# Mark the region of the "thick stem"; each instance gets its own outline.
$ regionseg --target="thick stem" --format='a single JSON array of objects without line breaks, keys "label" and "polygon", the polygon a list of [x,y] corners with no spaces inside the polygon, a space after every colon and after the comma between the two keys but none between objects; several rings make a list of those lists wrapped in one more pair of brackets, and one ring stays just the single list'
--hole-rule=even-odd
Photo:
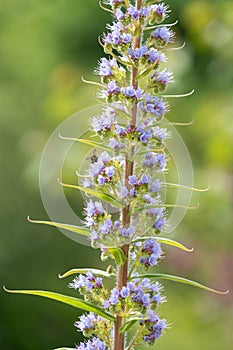
[{"label": "thick stem", "polygon": [[[118,289],[121,289],[127,283],[128,271],[128,259],[129,245],[125,245],[121,247],[125,254],[126,258],[126,263],[122,266],[118,266],[117,283]],[[114,333],[114,350],[124,350],[125,340],[125,335],[120,333],[120,329],[122,325],[122,318],[117,314]],[[131,151],[126,157],[125,164],[125,186],[129,189],[128,177],[133,174],[134,163],[131,161],[134,151],[133,147]],[[130,225],[130,221],[129,206],[128,206],[122,210],[122,223],[124,227],[128,227]],[[137,35],[134,40],[133,45],[134,50],[140,47],[141,39],[141,27],[138,21]],[[138,88],[138,82],[136,79],[138,72],[137,67],[133,67],[132,72],[131,78],[131,82],[132,86],[136,89]],[[132,108],[131,112],[132,114],[131,125],[134,126],[136,125],[137,117],[137,103],[135,103]],[[142,5],[142,0],[136,0],[136,7],[139,11]]]}]

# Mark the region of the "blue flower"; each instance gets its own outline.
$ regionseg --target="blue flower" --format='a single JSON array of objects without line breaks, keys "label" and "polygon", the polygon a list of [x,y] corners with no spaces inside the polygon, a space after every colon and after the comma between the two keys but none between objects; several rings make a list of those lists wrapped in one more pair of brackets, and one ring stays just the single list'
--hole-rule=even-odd
[{"label": "blue flower", "polygon": [[109,147],[116,150],[120,150],[124,148],[124,145],[116,140],[115,138],[110,138],[109,141]]},{"label": "blue flower", "polygon": [[117,288],[113,288],[115,289],[112,289],[110,298],[109,299],[109,303],[112,305],[116,305],[118,302],[119,298],[119,294],[120,294],[118,289]]},{"label": "blue flower", "polygon": [[139,16],[139,11],[132,5],[131,4],[130,8],[127,9],[127,13],[134,19],[137,19]]},{"label": "blue flower", "polygon": [[166,218],[161,217],[154,223],[153,228],[157,229],[158,231],[162,231],[163,228],[166,224]]},{"label": "blue flower", "polygon": [[122,12],[124,11],[122,11],[118,8],[115,13],[115,16],[117,19],[119,21],[125,18],[125,14]]},{"label": "blue flower", "polygon": [[75,349],[78,350],[106,350],[106,346],[105,343],[98,338],[97,339],[96,337],[91,340],[90,340],[85,343],[81,343],[78,345],[77,345]]},{"label": "blue flower", "polygon": [[112,129],[111,128],[111,126],[114,122],[115,121],[114,114],[108,113],[100,115],[102,116],[92,118],[92,126],[95,132],[99,132],[104,130],[104,131]]},{"label": "blue flower", "polygon": [[166,128],[161,128],[157,126],[152,128],[153,134],[156,137],[162,141],[164,141],[169,135],[169,133],[168,133]]},{"label": "blue flower", "polygon": [[153,63],[157,62],[159,63],[164,62],[166,61],[166,57],[163,52],[162,54],[161,52],[156,50],[153,48],[151,48],[148,52],[148,56],[150,63]]},{"label": "blue flower", "polygon": [[104,223],[99,226],[99,229],[102,234],[105,235],[109,233],[110,233],[111,230],[113,226],[112,220],[109,218],[107,218],[104,222]]},{"label": "blue flower", "polygon": [[120,92],[120,88],[118,86],[115,82],[116,81],[110,81],[107,86],[107,91],[108,95],[115,94]]},{"label": "blue flower", "polygon": [[127,298],[129,296],[130,292],[129,288],[128,288],[124,286],[123,286],[121,290],[120,294],[122,298]]},{"label": "blue flower", "polygon": [[153,182],[152,182],[150,187],[149,190],[154,193],[158,193],[160,191],[161,187],[161,183],[159,179],[157,179]]},{"label": "blue flower", "polygon": [[165,27],[160,27],[156,29],[156,30],[152,32],[151,37],[157,40],[156,41],[156,42],[158,45],[163,47],[164,46],[168,43],[170,42],[174,35],[174,33],[166,27],[164,26]]},{"label": "blue flower", "polygon": [[94,330],[97,322],[103,320],[103,318],[94,314],[92,311],[91,313],[84,315],[81,316],[79,322],[75,322],[75,326],[83,332],[84,331],[90,330],[90,329]]},{"label": "blue flower", "polygon": [[150,181],[150,177],[148,175],[144,174],[141,176],[140,183],[143,184],[148,184]]},{"label": "blue flower", "polygon": [[109,177],[111,178],[114,174],[115,170],[114,166],[108,166],[110,167],[106,167],[105,170],[105,174]]},{"label": "blue flower", "polygon": [[124,186],[121,186],[121,187],[117,189],[117,193],[119,197],[119,198],[123,198],[127,197],[129,193],[128,189]]},{"label": "blue flower", "polygon": [[128,177],[129,184],[132,185],[137,185],[138,181],[138,180],[136,175],[132,175]]},{"label": "blue flower", "polygon": [[145,130],[139,137],[139,141],[145,144],[149,141],[148,140],[152,138],[152,134],[149,130]]},{"label": "blue flower", "polygon": [[119,230],[119,234],[124,237],[129,237],[133,236],[135,232],[135,228],[133,226],[129,226],[128,228],[123,227]]}]

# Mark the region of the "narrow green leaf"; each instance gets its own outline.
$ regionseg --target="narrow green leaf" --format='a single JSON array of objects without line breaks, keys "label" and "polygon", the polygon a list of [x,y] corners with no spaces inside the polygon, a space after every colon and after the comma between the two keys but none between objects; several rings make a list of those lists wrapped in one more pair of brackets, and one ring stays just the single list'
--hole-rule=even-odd
[{"label": "narrow green leaf", "polygon": [[186,247],[182,244],[176,241],[169,239],[161,237],[154,237],[148,236],[150,237],[142,237],[137,239],[133,241],[133,243],[136,242],[144,241],[153,238],[155,238],[157,242],[173,246],[178,248],[184,251],[191,252],[193,252],[194,249],[192,248],[190,249]]},{"label": "narrow green leaf", "polygon": [[78,274],[84,274],[91,270],[92,271],[94,275],[100,276],[108,278],[114,277],[116,275],[114,274],[110,274],[106,271],[97,269],[89,268],[81,268],[77,269],[72,269],[65,273],[61,275],[59,273],[59,278],[65,278],[71,275]]},{"label": "narrow green leaf", "polygon": [[141,317],[132,317],[130,318],[122,325],[120,329],[120,333],[124,333],[127,332],[135,325],[137,321],[145,319]]},{"label": "narrow green leaf", "polygon": [[149,278],[164,279],[173,281],[177,282],[194,286],[217,294],[228,294],[229,292],[229,290],[225,291],[218,291],[203,285],[199,283],[182,277],[164,274],[144,274],[142,275],[134,276],[129,279],[142,278]]},{"label": "narrow green leaf", "polygon": [[52,292],[47,291],[33,290],[9,290],[5,287],[3,287],[6,292],[17,294],[34,295],[39,296],[58,301],[83,310],[85,311],[92,312],[105,318],[111,321],[115,320],[113,316],[105,312],[103,309],[81,299],[76,298]]},{"label": "narrow green leaf", "polygon": [[73,141],[81,143],[95,147],[103,149],[107,151],[113,151],[112,148],[102,143],[91,140],[84,139],[71,137],[66,137],[59,135],[61,139],[66,140]]},{"label": "narrow green leaf", "polygon": [[75,350],[75,348],[71,348],[64,347],[55,349],[53,350]]},{"label": "narrow green leaf", "polygon": [[30,219],[30,217],[28,217],[28,221],[32,223],[41,224],[49,225],[52,226],[64,229],[68,231],[70,231],[81,235],[88,236],[89,236],[90,232],[89,229],[88,229],[84,227],[80,227],[73,225],[59,223],[47,221],[35,220]]},{"label": "narrow green leaf", "polygon": [[113,256],[116,262],[116,264],[121,266],[125,264],[126,260],[127,260],[125,255],[122,249],[120,248],[108,248],[109,253]]},{"label": "narrow green leaf", "polygon": [[173,207],[183,208],[191,210],[194,210],[199,208],[199,204],[198,204],[194,206],[185,206],[177,204],[164,204],[160,205],[154,204],[153,205],[149,205],[140,207],[136,207],[136,208],[131,210],[130,213],[131,214],[133,214],[141,212],[146,210],[160,207],[169,208],[175,208]]},{"label": "narrow green leaf", "polygon": [[87,188],[75,185],[65,184],[61,182],[59,183],[64,187],[72,188],[77,189],[98,198],[109,203],[115,207],[121,209],[125,207],[125,205],[121,202],[117,200],[114,196],[107,193],[96,191],[96,190],[91,188]]}]

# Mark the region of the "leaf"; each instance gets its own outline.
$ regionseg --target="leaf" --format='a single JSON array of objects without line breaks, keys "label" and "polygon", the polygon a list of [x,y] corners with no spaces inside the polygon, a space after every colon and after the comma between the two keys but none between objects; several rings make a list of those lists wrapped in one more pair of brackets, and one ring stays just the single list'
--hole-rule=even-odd
[{"label": "leaf", "polygon": [[125,264],[126,260],[127,260],[125,255],[122,249],[120,248],[108,248],[108,252],[113,256],[116,262],[116,264],[121,266]]},{"label": "leaf", "polygon": [[88,229],[84,227],[80,227],[73,225],[59,223],[47,221],[35,220],[33,220],[28,217],[28,221],[32,223],[43,224],[53,226],[64,229],[68,231],[69,231],[86,236],[89,236],[90,233],[89,229]]},{"label": "leaf", "polygon": [[[182,244],[176,241],[169,239],[161,237],[156,237],[155,238],[157,242],[169,245],[176,247],[184,251],[191,252],[193,252],[194,249],[192,248],[190,249],[186,247]],[[144,241],[149,239],[154,238],[154,237],[148,236],[150,237],[145,237],[139,238],[133,241],[133,243],[136,242]]]},{"label": "leaf", "polygon": [[125,207],[125,205],[121,202],[116,199],[115,198],[114,196],[107,193],[96,191],[96,190],[91,188],[87,188],[76,185],[65,184],[61,182],[58,182],[64,187],[65,187],[77,189],[98,198],[109,203],[115,207],[121,209]]},{"label": "leaf", "polygon": [[62,275],[59,274],[59,277],[60,279],[65,278],[71,275],[76,274],[84,274],[91,270],[92,271],[94,275],[100,276],[108,278],[115,276],[115,274],[110,274],[106,271],[97,269],[87,268],[81,268],[79,269],[72,269]]},{"label": "leaf", "polygon": [[164,274],[143,274],[145,275],[140,275],[131,277],[130,279],[141,278],[153,278],[169,280],[185,284],[188,284],[214,293],[219,294],[228,294],[229,292],[229,290],[225,291],[218,291],[203,285],[199,283],[182,277]]},{"label": "leaf", "polygon": [[40,296],[50,299],[58,301],[83,310],[86,311],[93,312],[98,315],[103,317],[111,321],[115,320],[113,316],[107,313],[99,307],[96,306],[92,304],[81,299],[76,298],[52,292],[47,291],[33,290],[9,290],[5,287],[2,288],[7,292],[17,294],[33,295]]},{"label": "leaf", "polygon": [[160,207],[169,208],[175,208],[173,207],[183,208],[191,210],[194,210],[199,208],[199,204],[198,204],[194,206],[187,206],[176,204],[164,204],[160,205],[156,204],[152,204],[154,205],[149,205],[140,207],[136,207],[135,209],[130,210],[130,214],[138,213],[143,211],[146,210]]},{"label": "leaf", "polygon": [[75,348],[71,348],[64,347],[55,349],[53,350],[75,350]]},{"label": "leaf", "polygon": [[120,329],[120,333],[124,333],[129,331],[135,324],[137,321],[142,320],[144,319],[141,317],[132,317],[130,318],[122,325]]},{"label": "leaf", "polygon": [[98,142],[85,139],[69,137],[66,137],[59,135],[61,139],[66,140],[73,141],[81,143],[95,147],[97,147],[103,149],[107,151],[111,151],[112,153],[113,149],[112,148],[102,143],[100,143]]}]

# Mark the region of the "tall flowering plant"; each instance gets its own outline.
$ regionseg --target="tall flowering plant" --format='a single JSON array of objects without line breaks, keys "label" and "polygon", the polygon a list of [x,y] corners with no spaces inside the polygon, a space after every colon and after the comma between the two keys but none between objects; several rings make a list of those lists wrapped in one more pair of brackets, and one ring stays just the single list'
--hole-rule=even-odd
[{"label": "tall flowering plant", "polygon": [[[99,40],[106,54],[99,62],[95,72],[100,78],[100,82],[87,82],[98,86],[97,99],[103,104],[102,113],[91,120],[92,138],[75,140],[89,145],[100,150],[98,155],[93,154],[85,174],[80,175],[79,185],[72,185],[61,183],[64,187],[70,187],[78,189],[89,196],[84,209],[85,218],[83,227],[60,223],[40,221],[32,221],[62,228],[79,235],[87,236],[93,248],[101,249],[101,260],[113,259],[114,263],[106,271],[94,269],[74,269],[65,273],[62,277],[77,275],[68,286],[77,290],[83,298],[76,298],[46,291],[9,291],[14,293],[33,294],[63,302],[86,311],[74,325],[82,334],[89,339],[74,348],[80,350],[129,350],[146,345],[154,345],[168,326],[168,322],[159,315],[160,305],[166,301],[162,286],[158,280],[165,279],[193,285],[217,293],[222,293],[181,277],[152,272],[164,255],[162,245],[170,245],[186,251],[191,251],[179,242],[160,236],[166,227],[167,208],[174,206],[163,202],[161,192],[166,185],[178,187],[179,185],[164,182],[161,175],[168,170],[168,155],[166,151],[166,139],[173,135],[165,128],[161,127],[161,121],[169,110],[165,91],[169,83],[173,81],[172,72],[163,66],[167,59],[165,52],[167,45],[173,41],[174,34],[171,28],[174,24],[161,24],[168,16],[168,5],[149,0],[107,0],[100,6],[112,14],[113,23],[107,26],[107,31]],[[112,279],[115,283],[111,290],[105,287],[103,279]]]}]

